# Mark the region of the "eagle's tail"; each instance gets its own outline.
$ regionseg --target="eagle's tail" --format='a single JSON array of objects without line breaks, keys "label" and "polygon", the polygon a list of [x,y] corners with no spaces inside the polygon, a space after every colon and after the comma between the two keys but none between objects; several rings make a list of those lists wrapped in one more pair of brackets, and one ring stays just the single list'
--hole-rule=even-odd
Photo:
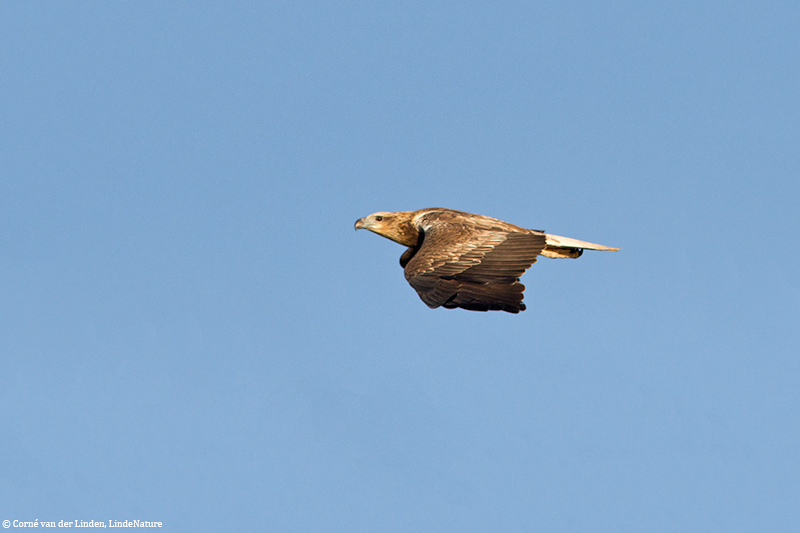
[{"label": "eagle's tail", "polygon": [[549,258],[575,258],[580,257],[585,249],[605,251],[617,251],[620,249],[559,236],[546,234],[546,245],[540,254]]}]

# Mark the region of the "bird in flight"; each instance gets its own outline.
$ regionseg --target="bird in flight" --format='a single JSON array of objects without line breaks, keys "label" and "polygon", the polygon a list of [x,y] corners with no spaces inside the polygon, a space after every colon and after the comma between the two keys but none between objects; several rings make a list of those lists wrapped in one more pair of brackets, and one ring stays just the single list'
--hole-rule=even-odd
[{"label": "bird in flight", "polygon": [[459,308],[476,311],[500,310],[516,314],[527,309],[523,301],[524,286],[519,281],[520,276],[542,255],[551,258],[576,258],[581,256],[584,250],[618,251],[619,249],[523,228],[494,218],[443,208],[428,208],[415,211],[393,212],[377,212],[355,221],[355,229],[366,229],[409,248],[399,257],[406,279],[430,308]]}]

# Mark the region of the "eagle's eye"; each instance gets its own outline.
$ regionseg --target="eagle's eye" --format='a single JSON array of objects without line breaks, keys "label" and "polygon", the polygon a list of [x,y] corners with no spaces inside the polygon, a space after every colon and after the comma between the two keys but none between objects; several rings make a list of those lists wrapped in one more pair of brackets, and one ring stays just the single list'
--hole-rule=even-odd
[{"label": "eagle's eye", "polygon": [[377,221],[381,221],[383,220],[383,216],[376,216],[375,219]]}]

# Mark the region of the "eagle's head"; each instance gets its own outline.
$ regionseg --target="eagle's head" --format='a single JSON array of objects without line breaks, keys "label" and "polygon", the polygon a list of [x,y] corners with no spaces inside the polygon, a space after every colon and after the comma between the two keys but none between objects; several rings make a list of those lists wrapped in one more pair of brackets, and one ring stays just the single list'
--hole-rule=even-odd
[{"label": "eagle's head", "polygon": [[408,212],[377,212],[363,218],[358,219],[355,223],[355,229],[366,229],[401,244],[408,246],[414,246],[418,243],[419,231],[411,224],[412,212]]}]

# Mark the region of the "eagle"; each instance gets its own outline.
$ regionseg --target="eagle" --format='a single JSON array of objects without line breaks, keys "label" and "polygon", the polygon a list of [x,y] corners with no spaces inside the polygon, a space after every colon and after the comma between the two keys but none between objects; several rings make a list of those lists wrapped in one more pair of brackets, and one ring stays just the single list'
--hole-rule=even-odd
[{"label": "eagle", "polygon": [[498,310],[516,314],[527,309],[523,301],[524,285],[519,282],[520,276],[542,255],[549,258],[576,258],[581,256],[584,250],[618,251],[620,249],[549,234],[539,230],[531,230],[489,217],[446,208],[428,208],[415,211],[391,212],[377,212],[355,221],[355,229],[366,229],[409,248],[400,256],[400,265],[404,268],[405,278],[428,307],[460,308],[475,311]]}]

